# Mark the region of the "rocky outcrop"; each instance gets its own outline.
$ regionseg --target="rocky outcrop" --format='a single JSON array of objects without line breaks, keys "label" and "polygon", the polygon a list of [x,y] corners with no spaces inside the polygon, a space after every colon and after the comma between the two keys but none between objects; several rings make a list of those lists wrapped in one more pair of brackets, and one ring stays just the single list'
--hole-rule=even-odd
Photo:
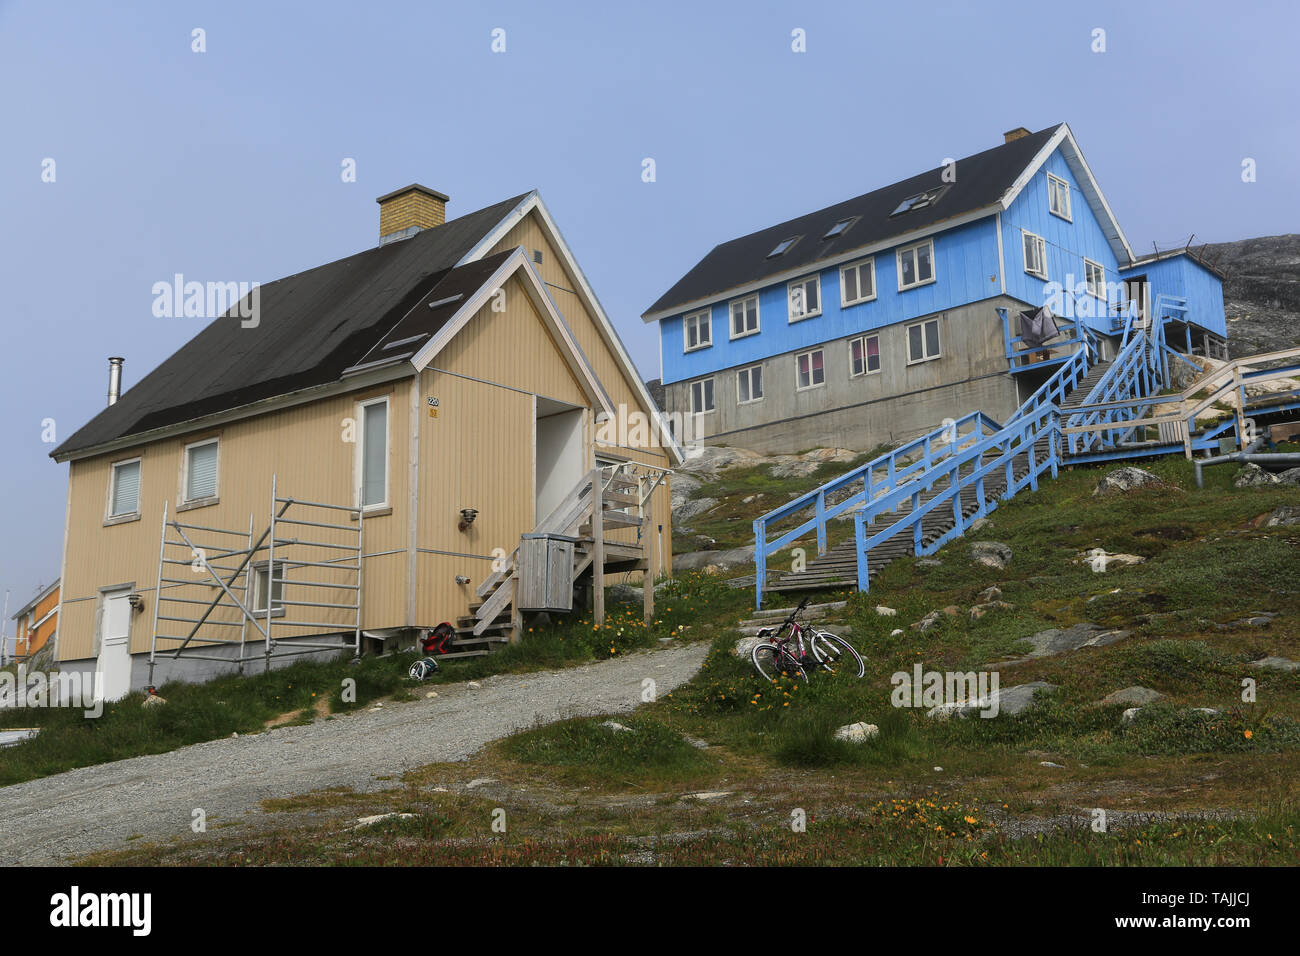
[{"label": "rocky outcrop", "polygon": [[1139,489],[1157,489],[1165,487],[1165,482],[1155,475],[1140,468],[1128,466],[1109,471],[1098,483],[1093,490],[1093,496],[1105,496],[1113,494],[1130,492]]}]

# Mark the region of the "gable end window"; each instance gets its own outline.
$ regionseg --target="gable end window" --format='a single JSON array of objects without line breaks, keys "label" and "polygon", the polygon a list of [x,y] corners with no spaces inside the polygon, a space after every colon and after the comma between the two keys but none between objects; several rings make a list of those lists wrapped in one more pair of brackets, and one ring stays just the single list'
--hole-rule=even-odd
[{"label": "gable end window", "polygon": [[1045,242],[1043,238],[1032,233],[1023,231],[1024,265],[1025,272],[1043,279],[1048,277],[1046,261]]},{"label": "gable end window", "polygon": [[847,306],[876,299],[875,283],[874,258],[843,266],[840,271],[841,297],[841,306]]},{"label": "gable end window", "polygon": [[218,491],[219,440],[214,439],[186,446],[184,450],[182,485],[182,504],[216,499]]},{"label": "gable end window", "polygon": [[115,463],[112,467],[109,492],[108,515],[110,519],[137,515],[139,510],[140,471],[141,459],[136,459]]},{"label": "gable end window", "polygon": [[1049,201],[1049,209],[1052,214],[1072,222],[1070,187],[1068,182],[1048,172],[1047,177]]},{"label": "gable end window", "polygon": [[941,356],[940,347],[940,332],[938,318],[907,326],[908,350],[908,365],[937,359]]},{"label": "gable end window", "polygon": [[881,363],[879,345],[879,336],[874,335],[855,338],[850,341],[850,377],[856,377],[868,374],[878,373],[881,368]]},{"label": "gable end window", "polygon": [[825,381],[824,364],[824,352],[821,348],[796,355],[797,381],[797,390],[801,391],[823,385]]},{"label": "gable end window", "polygon": [[788,287],[789,321],[793,322],[821,314],[820,291],[820,277],[815,275],[791,282]]},{"label": "gable end window", "polygon": [[897,251],[898,279],[899,292],[936,281],[933,258],[933,241],[928,241],[901,248]]},{"label": "gable end window", "polygon": [[734,339],[759,332],[759,302],[757,294],[741,299],[735,300],[730,303],[731,331],[730,338]]},{"label": "gable end window", "polygon": [[684,351],[688,352],[711,346],[711,309],[706,309],[698,312],[686,315],[683,320],[684,340]]},{"label": "gable end window", "polygon": [[358,460],[360,503],[362,508],[380,508],[388,506],[388,460],[389,456],[388,415],[388,398],[382,398],[361,403],[361,433],[358,445]]},{"label": "gable end window", "polygon": [[746,404],[760,401],[763,397],[762,365],[739,370],[737,378],[737,398],[738,404]]},{"label": "gable end window", "polygon": [[693,414],[701,414],[715,411],[714,378],[709,378],[694,382],[690,385],[690,409]]}]

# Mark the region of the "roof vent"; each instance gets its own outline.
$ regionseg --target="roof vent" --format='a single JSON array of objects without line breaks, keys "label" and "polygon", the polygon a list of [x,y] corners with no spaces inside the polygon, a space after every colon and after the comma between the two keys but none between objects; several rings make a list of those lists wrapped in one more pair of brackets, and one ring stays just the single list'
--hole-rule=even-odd
[{"label": "roof vent", "polygon": [[376,201],[380,206],[380,234],[381,244],[410,236],[421,230],[441,226],[446,220],[446,203],[450,200],[447,195],[417,184],[413,184],[380,197]]},{"label": "roof vent", "polygon": [[1030,135],[1030,131],[1023,127],[1017,127],[1004,133],[1004,144],[1010,143],[1021,138],[1026,137]]}]

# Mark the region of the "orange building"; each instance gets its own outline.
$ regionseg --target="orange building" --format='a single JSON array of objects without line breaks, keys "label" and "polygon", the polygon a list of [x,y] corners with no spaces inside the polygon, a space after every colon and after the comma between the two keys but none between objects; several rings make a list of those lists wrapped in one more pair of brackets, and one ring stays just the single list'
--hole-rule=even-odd
[{"label": "orange building", "polygon": [[20,660],[26,659],[46,645],[56,633],[60,603],[60,582],[57,578],[52,584],[42,590],[12,618],[16,622],[15,657]]}]

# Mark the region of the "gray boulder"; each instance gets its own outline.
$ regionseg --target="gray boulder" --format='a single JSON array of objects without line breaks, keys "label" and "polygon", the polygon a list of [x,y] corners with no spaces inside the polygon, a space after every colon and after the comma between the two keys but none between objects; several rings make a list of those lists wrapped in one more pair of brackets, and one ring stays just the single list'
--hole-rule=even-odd
[{"label": "gray boulder", "polygon": [[1236,475],[1233,483],[1235,488],[1261,487],[1274,485],[1278,483],[1278,478],[1253,462],[1247,462]]},{"label": "gray boulder", "polygon": [[714,477],[720,471],[738,467],[751,466],[761,463],[763,457],[755,452],[745,449],[720,446],[701,445],[691,447],[686,450],[686,459],[680,467],[678,471]]},{"label": "gray boulder", "polygon": [[674,473],[670,478],[670,505],[674,515],[701,486],[702,482],[691,474],[679,471]]},{"label": "gray boulder", "polygon": [[1115,643],[1130,636],[1131,632],[1126,630],[1108,629],[1089,622],[1082,622],[1065,629],[1051,628],[1037,633],[1026,639],[1033,647],[1028,656],[1034,658],[1049,656],[1086,647],[1100,647]]},{"label": "gray boulder", "polygon": [[1118,690],[1108,695],[1097,703],[1104,705],[1122,704],[1139,706],[1149,704],[1161,699],[1164,695],[1153,689],[1135,685]]},{"label": "gray boulder", "polygon": [[772,465],[769,471],[773,478],[791,478],[806,477],[812,474],[819,466],[820,462],[795,459],[796,460],[785,461]]},{"label": "gray boulder", "polygon": [[1300,506],[1280,506],[1264,518],[1263,527],[1279,527],[1300,525]]},{"label": "gray boulder", "polygon": [[1160,488],[1165,486],[1164,482],[1154,474],[1137,467],[1125,466],[1108,472],[1094,488],[1093,495],[1098,496],[1128,492],[1138,489]]},{"label": "gray boulder", "polygon": [[699,515],[708,512],[719,504],[718,499],[707,497],[689,499],[679,507],[674,509],[673,514],[674,522],[684,522]]},{"label": "gray boulder", "polygon": [[1251,662],[1246,666],[1256,669],[1275,670],[1289,672],[1300,670],[1300,663],[1281,656],[1270,656]]},{"label": "gray boulder", "polygon": [[1277,482],[1300,486],[1300,467],[1296,467],[1281,472],[1276,475]]},{"label": "gray boulder", "polygon": [[977,716],[983,711],[989,711],[996,702],[998,715],[1015,715],[1023,712],[1033,705],[1035,696],[1039,692],[1050,694],[1057,690],[1057,686],[1041,681],[1034,681],[993,692],[986,697],[974,701],[947,703],[933,708],[927,712],[927,717],[933,719],[947,719],[952,716],[965,717]]},{"label": "gray boulder", "polygon": [[754,548],[752,544],[738,549],[697,551],[674,555],[673,562],[674,570],[700,570],[713,566],[723,571],[754,564]]},{"label": "gray boulder", "polygon": [[1000,570],[1005,569],[1012,559],[1013,553],[1011,548],[1004,543],[993,541],[978,541],[971,544],[971,555],[973,560],[982,565]]},{"label": "gray boulder", "polygon": [[854,743],[863,743],[879,734],[879,726],[863,722],[859,722],[839,727],[834,735],[834,739]]}]

